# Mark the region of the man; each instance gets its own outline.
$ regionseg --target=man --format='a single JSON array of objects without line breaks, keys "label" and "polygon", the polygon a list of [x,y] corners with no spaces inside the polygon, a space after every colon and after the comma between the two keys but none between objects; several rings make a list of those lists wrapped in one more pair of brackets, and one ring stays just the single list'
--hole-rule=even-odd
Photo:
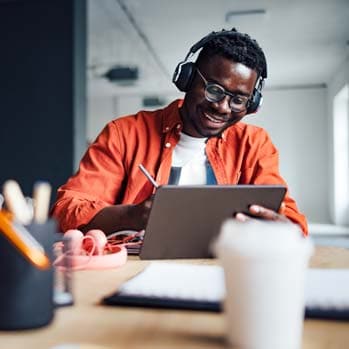
[{"label": "man", "polygon": [[[245,115],[256,111],[261,101],[262,86],[267,74],[265,55],[255,40],[233,29],[210,34],[193,46],[184,61],[177,66],[173,80],[180,90],[186,92],[184,100],[176,100],[163,109],[152,111],[141,111],[136,114],[114,120],[107,124],[94,143],[89,147],[80,164],[79,170],[66,184],[59,188],[57,201],[53,208],[53,214],[58,220],[62,231],[73,228],[78,228],[84,231],[94,228],[102,229],[106,234],[125,229],[140,230],[145,228],[152,201],[153,187],[139,169],[139,163],[145,167],[159,184],[175,183],[182,184],[286,184],[279,174],[278,163],[278,152],[265,131],[261,128],[240,122]],[[251,215],[270,220],[291,221],[299,225],[306,236],[307,226],[305,218],[298,210],[295,202],[287,193],[282,206],[282,214],[252,204],[250,209]],[[201,48],[196,62],[187,62],[189,56]],[[240,212],[235,217],[241,221],[249,218]]]}]

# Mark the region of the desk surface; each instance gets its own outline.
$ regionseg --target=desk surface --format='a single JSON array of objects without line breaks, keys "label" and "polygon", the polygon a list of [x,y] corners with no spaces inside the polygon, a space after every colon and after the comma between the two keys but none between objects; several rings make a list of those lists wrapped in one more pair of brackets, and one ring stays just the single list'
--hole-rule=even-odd
[{"label": "desk surface", "polygon": [[[79,349],[134,348],[164,349],[169,348],[227,348],[224,338],[224,319],[222,314],[199,312],[153,309],[110,307],[99,305],[100,299],[107,294],[112,293],[123,282],[144,268],[149,262],[130,259],[125,266],[117,270],[93,271],[84,271],[76,272],[74,290],[76,301],[75,306],[63,308],[57,310],[53,321],[49,326],[35,330],[10,332],[0,332],[0,348],[10,349],[14,348],[37,349],[46,348],[66,344],[80,344]],[[349,322],[306,320],[304,328],[303,343],[303,349],[340,349],[349,347]],[[310,263],[311,267],[332,268],[349,268],[349,250],[340,248],[318,247]],[[212,260],[196,260],[195,263],[212,264]],[[59,347],[59,349],[74,349],[71,347]]]}]

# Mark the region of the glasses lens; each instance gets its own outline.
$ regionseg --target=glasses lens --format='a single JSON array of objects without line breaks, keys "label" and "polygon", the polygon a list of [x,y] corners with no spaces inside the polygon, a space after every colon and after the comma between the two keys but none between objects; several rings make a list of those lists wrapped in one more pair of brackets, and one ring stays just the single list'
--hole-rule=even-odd
[{"label": "glasses lens", "polygon": [[240,111],[245,110],[249,99],[245,96],[235,95],[236,96],[232,96],[230,100],[230,106],[232,110],[236,111]]},{"label": "glasses lens", "polygon": [[207,99],[212,102],[217,102],[221,100],[225,97],[225,93],[224,89],[220,86],[216,84],[207,84],[205,90],[205,94]]}]

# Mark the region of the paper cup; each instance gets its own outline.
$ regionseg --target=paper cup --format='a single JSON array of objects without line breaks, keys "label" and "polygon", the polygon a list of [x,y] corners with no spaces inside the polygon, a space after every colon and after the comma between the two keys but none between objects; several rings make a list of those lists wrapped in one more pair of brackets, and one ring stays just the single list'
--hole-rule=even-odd
[{"label": "paper cup", "polygon": [[301,347],[304,312],[304,290],[305,278],[308,262],[313,250],[310,240],[303,237],[298,226],[290,223],[281,223],[260,221],[238,222],[234,220],[229,220],[224,223],[214,249],[224,269],[226,288],[226,297],[224,302],[227,330],[227,339],[234,347],[245,349],[297,349]]}]

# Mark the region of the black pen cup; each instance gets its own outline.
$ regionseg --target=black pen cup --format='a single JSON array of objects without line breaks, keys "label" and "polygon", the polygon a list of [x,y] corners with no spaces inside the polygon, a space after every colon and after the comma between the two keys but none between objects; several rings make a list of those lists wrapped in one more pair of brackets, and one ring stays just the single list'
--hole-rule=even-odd
[{"label": "black pen cup", "polygon": [[[54,283],[54,273],[52,265],[47,270],[40,270],[34,265],[0,232],[0,330],[8,330],[31,329],[41,327],[50,323],[54,315],[53,289]],[[53,245],[55,241],[57,228],[55,220],[50,220],[43,224],[37,224],[33,223],[26,227],[38,242],[44,247],[46,255],[53,261]]]}]

